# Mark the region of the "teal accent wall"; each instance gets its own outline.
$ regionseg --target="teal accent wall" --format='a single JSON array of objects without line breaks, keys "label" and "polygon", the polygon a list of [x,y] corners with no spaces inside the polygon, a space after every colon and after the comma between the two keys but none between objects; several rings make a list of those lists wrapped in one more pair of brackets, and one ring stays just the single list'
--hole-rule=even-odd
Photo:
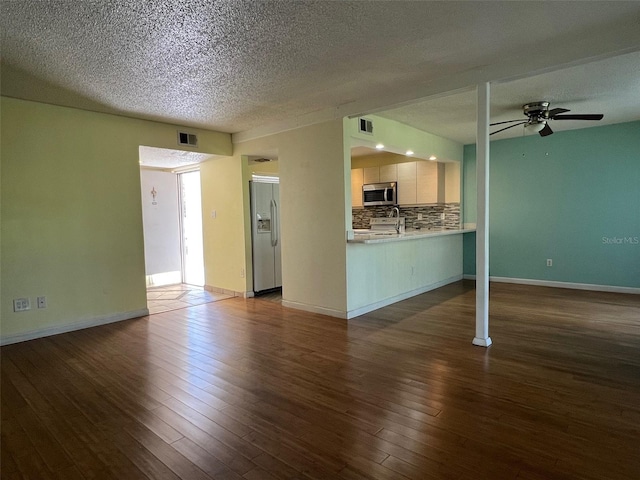
[{"label": "teal accent wall", "polygon": [[[544,138],[535,135],[491,142],[490,177],[490,276],[628,287],[640,287],[640,121],[621,124],[559,132]],[[476,159],[475,144],[464,147],[464,172],[463,179],[464,199],[463,222],[476,222]],[[475,274],[475,236],[465,234],[464,249],[464,274]],[[553,259],[553,267],[546,267],[547,258]]]}]

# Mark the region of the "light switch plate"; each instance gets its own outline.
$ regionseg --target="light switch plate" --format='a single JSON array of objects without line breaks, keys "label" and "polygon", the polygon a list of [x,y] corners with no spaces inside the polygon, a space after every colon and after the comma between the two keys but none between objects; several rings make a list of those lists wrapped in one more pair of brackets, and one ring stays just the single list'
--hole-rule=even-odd
[{"label": "light switch plate", "polygon": [[13,300],[14,312],[18,312],[30,310],[31,307],[29,298],[19,298]]}]

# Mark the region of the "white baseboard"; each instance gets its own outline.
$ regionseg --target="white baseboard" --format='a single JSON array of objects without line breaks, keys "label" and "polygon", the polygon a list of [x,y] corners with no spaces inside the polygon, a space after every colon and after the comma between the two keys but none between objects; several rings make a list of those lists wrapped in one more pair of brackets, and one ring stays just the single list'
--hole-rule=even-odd
[{"label": "white baseboard", "polygon": [[406,299],[441,287],[460,280],[464,277],[461,275],[455,275],[444,280],[403,293],[359,308],[348,311],[346,318],[350,319],[378,309]]},{"label": "white baseboard", "polygon": [[11,344],[59,334],[106,324],[132,319],[149,315],[148,308],[138,310],[118,313],[116,314],[92,318],[87,320],[40,329],[29,332],[3,336],[0,339],[0,345],[7,345]]},{"label": "white baseboard", "polygon": [[205,285],[204,288],[207,291],[214,293],[218,293],[227,295],[237,297],[249,298],[254,296],[254,292],[240,292],[236,291],[208,285]]},{"label": "white baseboard", "polygon": [[286,307],[325,315],[342,319],[350,319],[392,304],[406,299],[435,289],[462,279],[462,275],[457,275],[441,281],[413,290],[349,311],[345,311],[285,300],[282,300],[282,305]]},{"label": "white baseboard", "polygon": [[283,299],[281,303],[284,307],[316,313],[338,318],[345,319],[347,318],[345,311],[334,309],[313,305],[297,302],[285,300]]},{"label": "white baseboard", "polygon": [[[594,291],[610,292],[615,293],[640,294],[640,288],[633,287],[613,286],[607,285],[589,284],[569,282],[553,281],[529,279],[489,276],[490,281],[498,283],[508,283],[550,287]],[[476,280],[476,275],[464,275],[463,279]]]}]

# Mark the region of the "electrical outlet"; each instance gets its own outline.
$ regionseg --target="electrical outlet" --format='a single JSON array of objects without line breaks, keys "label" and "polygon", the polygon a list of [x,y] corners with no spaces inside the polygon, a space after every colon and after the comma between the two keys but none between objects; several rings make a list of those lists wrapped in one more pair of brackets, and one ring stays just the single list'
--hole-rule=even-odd
[{"label": "electrical outlet", "polygon": [[214,219],[217,217],[217,212],[216,210],[212,210],[211,213],[211,218]]},{"label": "electrical outlet", "polygon": [[45,296],[40,296],[38,297],[37,298],[37,307],[38,309],[42,309],[47,307],[47,303],[46,298]]},{"label": "electrical outlet", "polygon": [[245,269],[243,268],[241,268],[240,273],[240,277],[243,278],[245,277]]},{"label": "electrical outlet", "polygon": [[553,260],[551,259],[547,259],[546,262],[546,266],[548,267],[552,267],[553,265]]},{"label": "electrical outlet", "polygon": [[29,298],[19,298],[13,300],[14,312],[17,312],[30,310],[31,307]]},{"label": "electrical outlet", "polygon": [[423,215],[422,213],[418,213],[417,216],[417,220],[423,220]]},{"label": "electrical outlet", "polygon": [[441,213],[441,220],[445,221],[444,220],[446,219],[446,215],[445,213]]}]

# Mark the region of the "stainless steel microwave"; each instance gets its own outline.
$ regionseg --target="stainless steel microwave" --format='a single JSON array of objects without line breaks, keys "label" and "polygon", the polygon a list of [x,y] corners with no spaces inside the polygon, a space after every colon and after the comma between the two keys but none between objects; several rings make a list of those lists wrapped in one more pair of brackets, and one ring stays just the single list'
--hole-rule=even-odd
[{"label": "stainless steel microwave", "polygon": [[397,205],[397,182],[389,182],[385,183],[367,184],[363,185],[363,206],[389,205]]}]

